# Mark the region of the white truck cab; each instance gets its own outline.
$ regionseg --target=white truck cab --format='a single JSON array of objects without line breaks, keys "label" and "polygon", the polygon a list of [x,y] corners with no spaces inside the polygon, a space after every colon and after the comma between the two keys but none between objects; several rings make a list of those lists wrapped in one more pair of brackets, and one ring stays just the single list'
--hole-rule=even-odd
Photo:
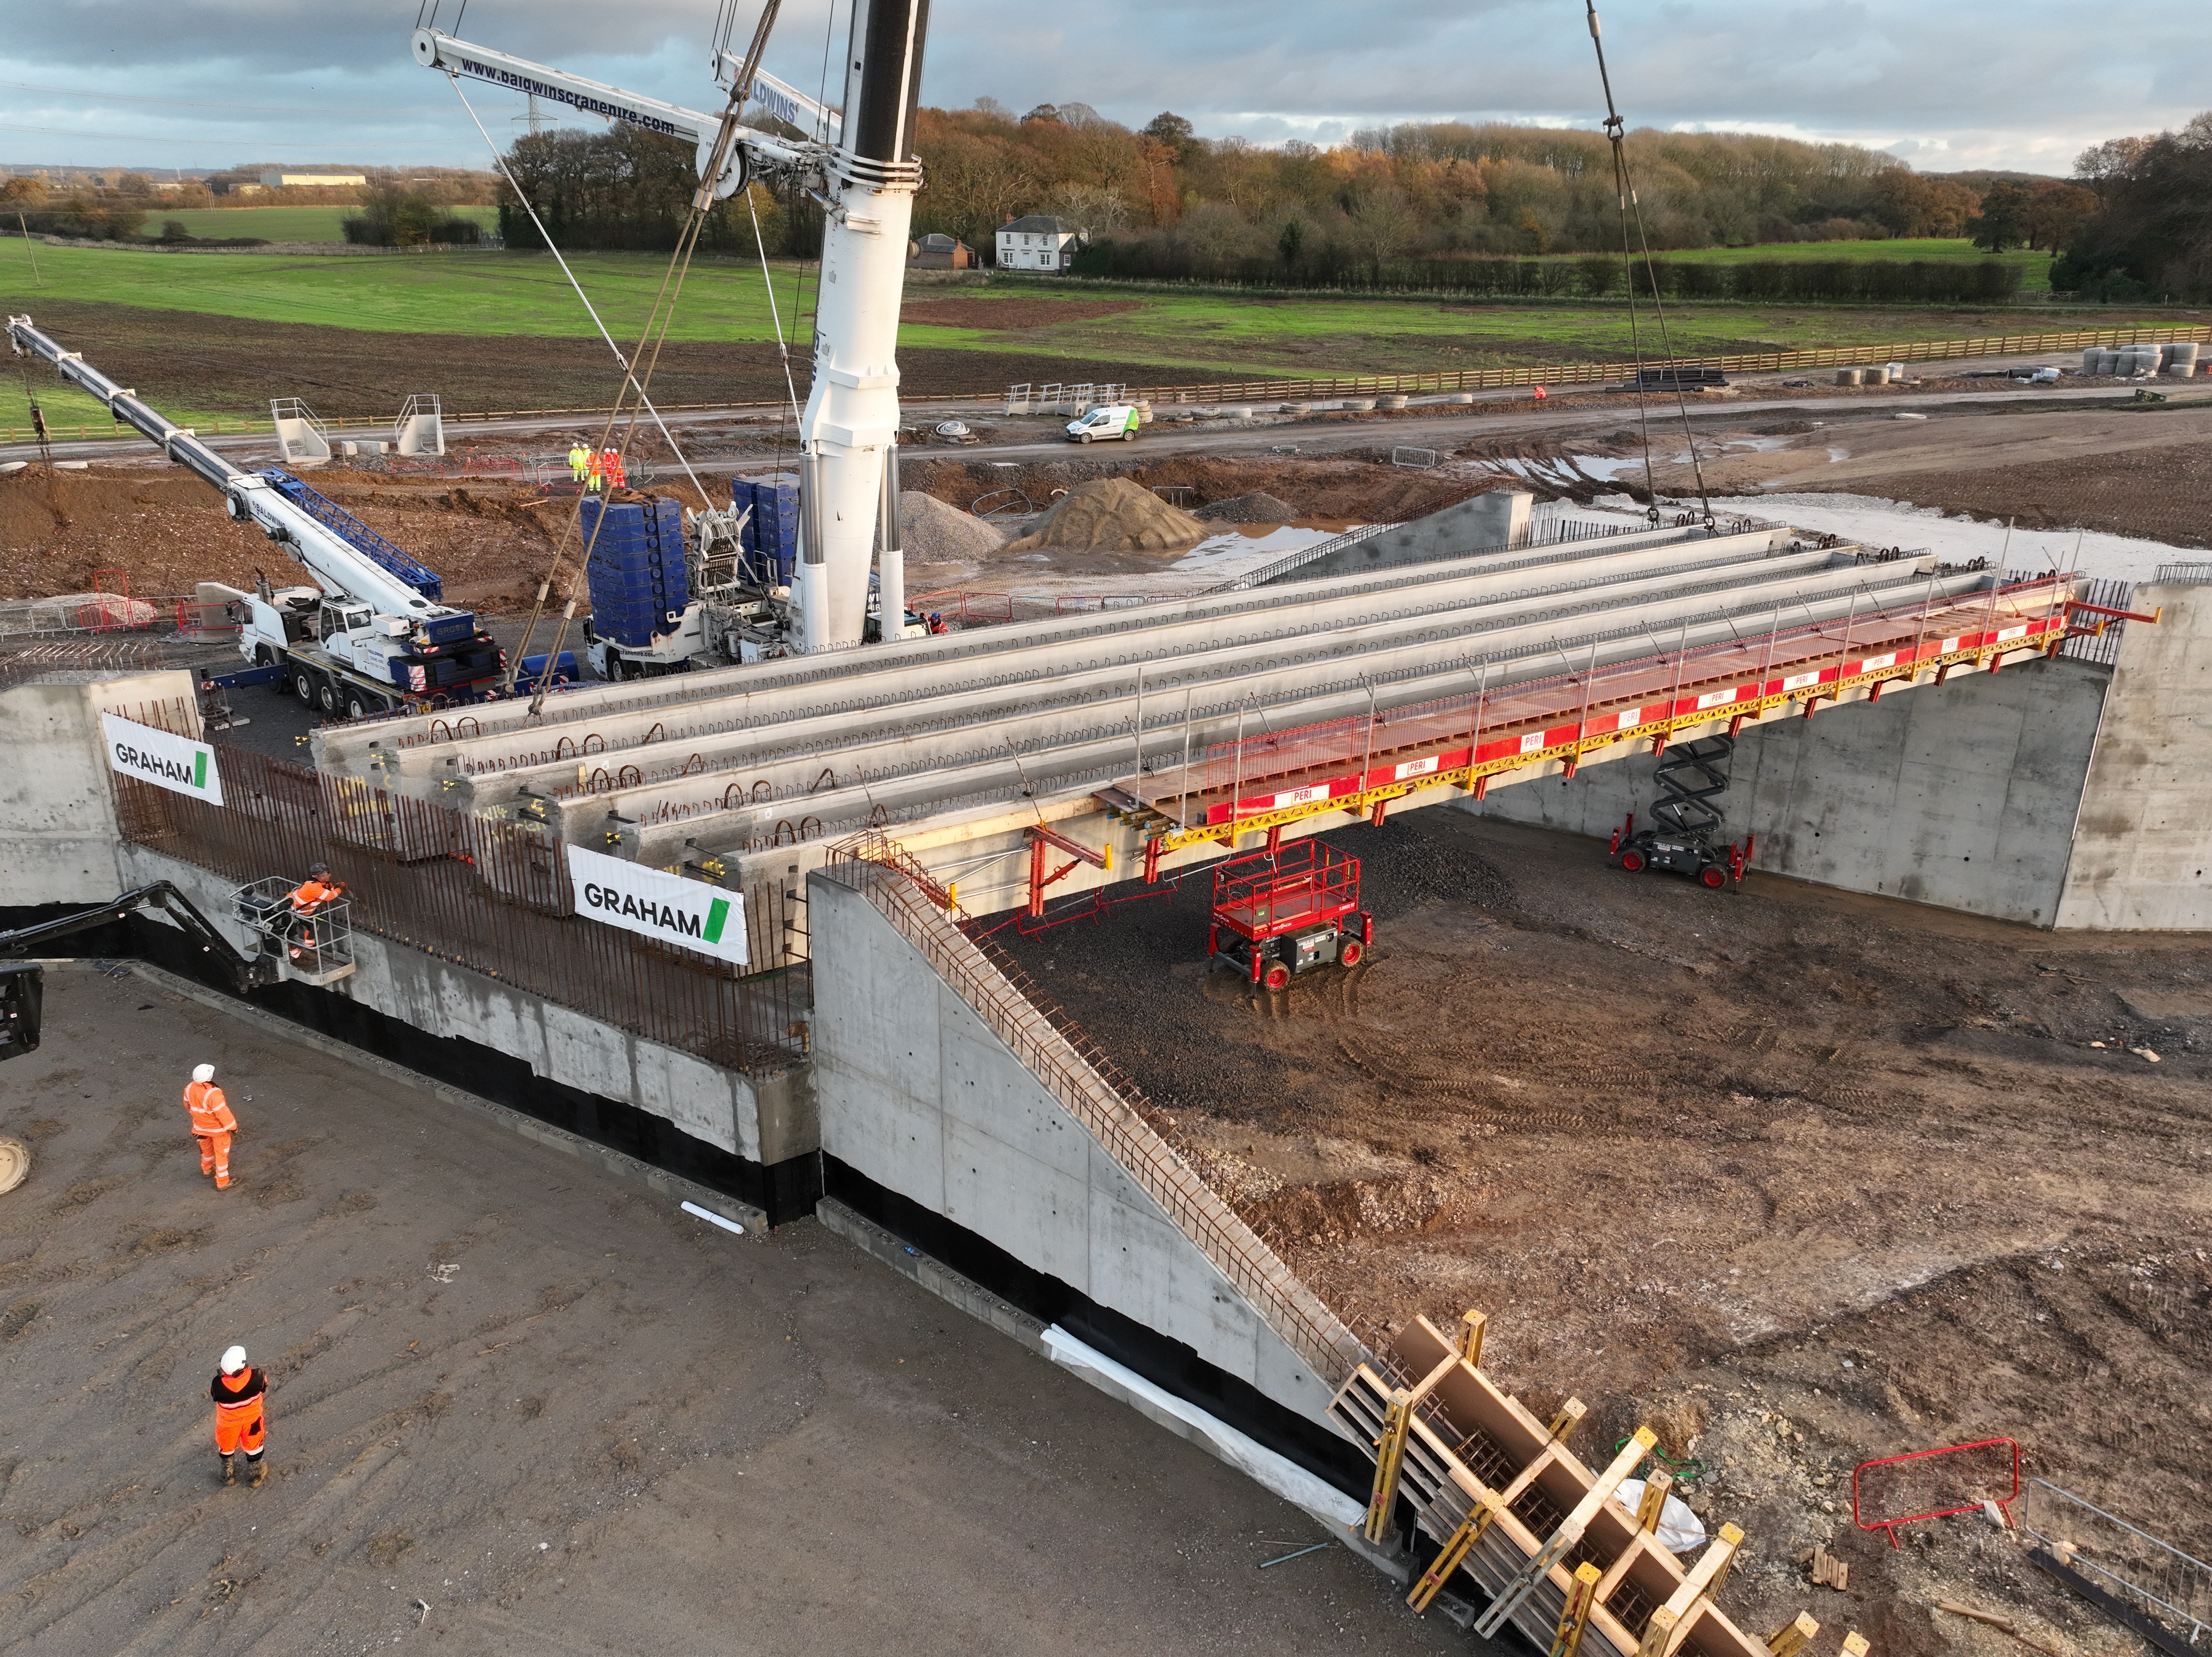
[{"label": "white truck cab", "polygon": [[1085,443],[1099,440],[1136,440],[1140,429],[1140,411],[1136,405],[1126,404],[1095,406],[1065,428],[1069,440]]}]

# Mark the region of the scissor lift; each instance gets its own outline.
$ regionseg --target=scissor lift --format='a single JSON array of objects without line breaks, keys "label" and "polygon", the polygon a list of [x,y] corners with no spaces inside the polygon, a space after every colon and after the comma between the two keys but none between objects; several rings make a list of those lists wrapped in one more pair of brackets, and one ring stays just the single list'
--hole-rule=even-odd
[{"label": "scissor lift", "polygon": [[1354,967],[1364,958],[1372,938],[1372,916],[1359,910],[1359,861],[1316,838],[1231,859],[1217,867],[1214,875],[1208,956],[1248,974],[1252,985],[1275,991],[1286,987],[1291,977],[1331,964]]}]

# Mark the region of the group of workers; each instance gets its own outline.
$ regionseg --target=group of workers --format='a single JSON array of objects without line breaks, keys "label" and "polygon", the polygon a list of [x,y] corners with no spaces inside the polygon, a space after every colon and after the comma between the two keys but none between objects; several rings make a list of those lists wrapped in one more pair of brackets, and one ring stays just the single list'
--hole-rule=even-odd
[{"label": "group of workers", "polygon": [[574,482],[583,486],[588,494],[626,488],[626,474],[622,452],[614,448],[595,451],[580,442],[572,446],[568,456]]},{"label": "group of workers", "polygon": [[[236,1483],[235,1457],[243,1453],[249,1472],[249,1484],[258,1487],[265,1481],[267,1374],[250,1363],[244,1346],[234,1344],[223,1352],[209,1391],[216,1409],[215,1435],[224,1486]],[[215,1066],[204,1062],[195,1066],[183,1095],[191,1133],[198,1146],[202,1174],[211,1177],[218,1191],[231,1185],[230,1150],[240,1126],[222,1089],[215,1084]],[[345,891],[324,863],[313,865],[307,879],[288,895],[291,911],[296,918],[292,953],[314,949],[313,917]]]}]

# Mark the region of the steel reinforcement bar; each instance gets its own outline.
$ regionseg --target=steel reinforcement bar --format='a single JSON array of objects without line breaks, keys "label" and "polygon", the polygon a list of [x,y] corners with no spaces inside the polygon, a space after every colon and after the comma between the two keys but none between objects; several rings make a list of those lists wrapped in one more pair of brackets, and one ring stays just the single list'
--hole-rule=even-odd
[{"label": "steel reinforcement bar", "polygon": [[1147,1119],[1153,1112],[1144,1094],[1063,1015],[1039,1005],[958,923],[938,886],[886,835],[866,833],[832,849],[825,873],[866,897],[1067,1110],[1137,1181],[1319,1379],[1335,1389],[1370,1355],[1356,1336],[1158,1133]]}]

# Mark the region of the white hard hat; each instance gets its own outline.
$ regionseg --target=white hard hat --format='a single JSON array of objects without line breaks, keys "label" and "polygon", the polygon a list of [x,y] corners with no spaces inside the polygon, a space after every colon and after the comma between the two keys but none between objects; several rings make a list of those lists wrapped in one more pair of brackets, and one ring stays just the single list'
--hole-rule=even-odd
[{"label": "white hard hat", "polygon": [[214,1065],[204,1063],[194,1067],[191,1079],[196,1083],[205,1083],[212,1081],[215,1074]]},{"label": "white hard hat", "polygon": [[223,1353],[220,1361],[220,1369],[225,1375],[234,1375],[246,1367],[248,1356],[242,1345],[233,1345]]}]

